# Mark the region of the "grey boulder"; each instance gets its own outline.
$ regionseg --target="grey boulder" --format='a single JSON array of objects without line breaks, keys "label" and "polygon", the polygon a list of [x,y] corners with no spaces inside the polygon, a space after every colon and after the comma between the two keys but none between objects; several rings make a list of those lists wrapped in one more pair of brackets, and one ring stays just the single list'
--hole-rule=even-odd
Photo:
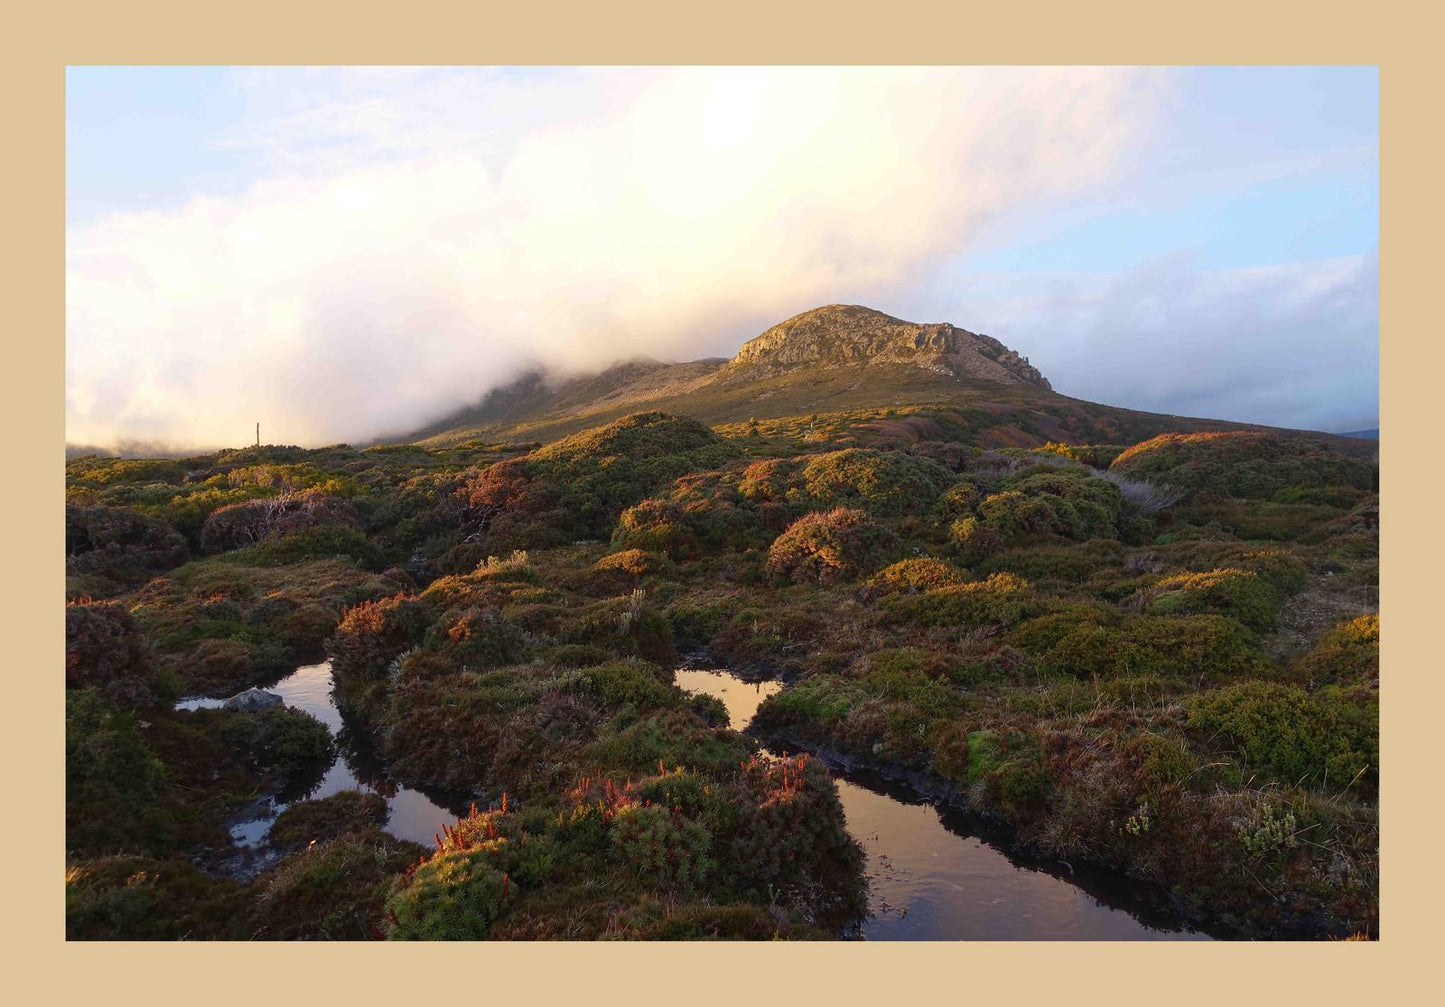
[{"label": "grey boulder", "polygon": [[226,700],[223,705],[222,709],[249,712],[283,705],[283,700],[280,695],[257,688],[250,688]]}]

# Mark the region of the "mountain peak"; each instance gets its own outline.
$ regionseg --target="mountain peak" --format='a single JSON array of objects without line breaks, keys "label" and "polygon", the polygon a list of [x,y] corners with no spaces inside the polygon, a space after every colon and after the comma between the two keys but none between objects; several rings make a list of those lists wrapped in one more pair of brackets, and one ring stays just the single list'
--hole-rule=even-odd
[{"label": "mountain peak", "polygon": [[832,304],[812,309],[779,323],[744,344],[723,371],[737,375],[759,368],[773,372],[804,366],[844,366],[871,363],[910,364],[964,378],[1009,384],[1026,383],[1050,389],[1049,383],[1027,360],[995,339],[943,323],[921,324],[902,320],[865,306]]}]

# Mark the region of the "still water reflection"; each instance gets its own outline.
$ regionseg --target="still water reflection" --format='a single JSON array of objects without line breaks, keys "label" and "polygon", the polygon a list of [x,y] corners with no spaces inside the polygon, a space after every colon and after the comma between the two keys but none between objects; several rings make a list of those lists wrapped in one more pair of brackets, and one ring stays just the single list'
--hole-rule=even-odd
[{"label": "still water reflection", "polygon": [[[860,928],[865,938],[910,940],[983,939],[1208,940],[1208,936],[1184,929],[1172,921],[1154,918],[1142,907],[1121,908],[1128,898],[1117,879],[1094,879],[1090,886],[1097,896],[1067,879],[1014,860],[974,834],[974,826],[964,814],[936,807],[905,789],[868,774],[833,771],[849,829],[868,855],[869,915]],[[748,683],[725,671],[684,668],[676,671],[676,683],[685,691],[715,696],[727,706],[733,729],[745,730],[763,699],[783,688],[779,682]]]},{"label": "still water reflection", "polygon": [[[328,727],[337,738],[338,757],[327,767],[320,769],[274,796],[258,802],[231,825],[232,838],[240,847],[258,846],[281,811],[295,801],[327,797],[344,790],[358,789],[377,793],[386,798],[391,812],[385,830],[396,837],[430,845],[442,822],[452,820],[465,812],[469,801],[457,795],[421,791],[394,783],[386,775],[384,765],[359,733],[348,729],[333,699],[330,663],[302,667],[266,689],[280,695],[287,705],[311,714]],[[177,709],[219,708],[223,699],[188,699],[177,704]]]}]

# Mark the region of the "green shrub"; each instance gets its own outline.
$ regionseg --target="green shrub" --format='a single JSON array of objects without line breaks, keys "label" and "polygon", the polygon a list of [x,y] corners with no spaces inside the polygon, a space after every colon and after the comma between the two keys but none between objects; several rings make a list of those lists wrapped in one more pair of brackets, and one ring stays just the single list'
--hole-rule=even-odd
[{"label": "green shrub", "polygon": [[646,602],[646,592],[636,588],[631,594],[595,602],[582,608],[566,625],[561,634],[562,641],[571,644],[590,644],[605,648],[615,654],[639,657],[649,661],[666,662],[674,658],[676,653],[671,624],[655,607]]},{"label": "green shrub", "polygon": [[966,580],[964,573],[952,564],[944,560],[925,557],[900,561],[885,568],[871,578],[866,584],[871,596],[880,596],[901,593],[913,593],[961,583]]},{"label": "green shrub", "polygon": [[526,635],[503,617],[497,609],[470,606],[444,612],[427,631],[423,639],[423,647],[456,666],[477,670],[515,663],[524,659],[529,649]]},{"label": "green shrub", "polygon": [[278,848],[298,847],[313,841],[330,840],[347,833],[360,833],[384,825],[390,813],[386,799],[375,793],[348,790],[321,799],[300,801],[285,807],[267,833],[267,841]]},{"label": "green shrub", "polygon": [[488,850],[483,849],[449,849],[437,852],[395,882],[385,901],[383,913],[386,938],[393,940],[482,940],[508,904],[518,899],[515,885],[489,862]]},{"label": "green shrub", "polygon": [[1245,625],[1258,630],[1272,629],[1277,622],[1282,602],[1279,594],[1272,584],[1252,571],[1226,567],[1206,572],[1175,575],[1156,582],[1149,591],[1148,611],[1153,614],[1165,615],[1216,612],[1233,617]]},{"label": "green shrub", "polygon": [[430,625],[433,614],[430,604],[415,597],[399,594],[391,598],[364,602],[347,610],[325,646],[332,659],[333,673],[339,681],[376,679],[384,677],[390,664],[406,650],[420,644]]},{"label": "green shrub", "polygon": [[1319,684],[1332,683],[1349,684],[1377,680],[1379,673],[1379,614],[1369,614],[1341,623],[1325,634],[1311,651],[1301,657],[1292,670],[1300,680]]},{"label": "green shrub", "polygon": [[809,513],[792,524],[777,538],[769,549],[768,570],[771,575],[788,578],[795,583],[812,582],[834,584],[854,579],[876,568],[885,556],[896,547],[896,538],[891,531],[875,523],[863,511],[838,508],[830,511]]},{"label": "green shrub", "polygon": [[1257,771],[1290,786],[1303,781],[1345,787],[1359,776],[1367,786],[1374,785],[1378,761],[1378,712],[1373,705],[1359,706],[1325,693],[1310,694],[1297,687],[1251,680],[1194,696],[1185,703],[1188,729],[1215,744],[1226,744],[1245,761],[1247,771]]},{"label": "green shrub", "polygon": [[1344,487],[1370,491],[1377,477],[1372,466],[1342,454],[1322,442],[1287,438],[1262,432],[1230,431],[1208,433],[1164,434],[1128,448],[1111,463],[1110,471],[1166,484],[1194,492],[1202,491],[1266,501],[1287,488]]},{"label": "green shrub", "polygon": [[295,853],[259,880],[251,933],[258,938],[274,940],[362,940],[381,936],[384,904],[392,881],[424,852],[417,844],[397,840],[373,828],[347,831]]},{"label": "green shrub", "polygon": [[884,601],[885,610],[895,619],[924,626],[988,625],[1008,625],[1037,610],[1039,601],[1030,591],[1028,582],[1014,574],[1000,573],[991,575],[986,581],[975,581],[940,587],[917,594],[895,596]]},{"label": "green shrub", "polygon": [[685,520],[682,509],[677,503],[655,499],[648,499],[623,511],[611,541],[612,549],[661,553],[674,560],[692,559],[698,555],[700,546],[696,532]]},{"label": "green shrub", "polygon": [[639,709],[647,710],[678,705],[682,698],[663,677],[661,670],[656,666],[640,660],[631,659],[613,662],[581,670],[581,679],[610,708],[629,704]]},{"label": "green shrub", "polygon": [[158,683],[150,647],[135,620],[123,605],[116,603],[99,602],[95,603],[69,603],[66,607],[65,683],[67,689],[94,688],[116,703],[134,707],[146,707],[171,697],[158,695]]},{"label": "green shrub", "polygon": [[66,847],[71,850],[114,850],[144,834],[161,831],[155,805],[167,781],[166,768],[145,741],[133,712],[119,707],[91,690],[67,690],[65,700]]},{"label": "green shrub", "polygon": [[1086,609],[1043,619],[1023,624],[1010,638],[1011,644],[1038,655],[1044,670],[1088,679],[1148,676],[1202,676],[1214,679],[1262,673],[1267,667],[1246,630],[1232,619],[1211,614],[1179,617],[1147,616],[1101,622]]},{"label": "green shrub", "polygon": [[101,506],[74,506],[67,504],[65,509],[66,571],[68,576],[100,575],[122,584],[138,584],[156,573],[173,568],[188,560],[188,551],[185,539],[162,522],[128,508]]},{"label": "green shrub", "polygon": [[281,706],[263,709],[252,713],[232,713],[224,719],[221,726],[222,735],[229,744],[248,753],[258,766],[264,769],[273,769],[288,778],[302,769],[332,758],[336,752],[330,730],[311,714],[289,707]]},{"label": "green shrub", "polygon": [[712,865],[710,850],[712,838],[704,825],[673,810],[654,805],[635,805],[619,810],[613,824],[614,855],[645,885],[686,892],[701,888]]},{"label": "green shrub", "polygon": [[953,473],[931,460],[897,452],[849,448],[816,456],[805,465],[801,474],[803,491],[816,507],[856,507],[876,516],[894,516],[926,510],[955,480]]},{"label": "green shrub", "polygon": [[236,939],[249,936],[237,926],[244,917],[242,887],[229,879],[209,877],[188,861],[181,859],[160,860],[121,854],[67,865],[65,876],[65,920],[67,940],[130,940]]}]

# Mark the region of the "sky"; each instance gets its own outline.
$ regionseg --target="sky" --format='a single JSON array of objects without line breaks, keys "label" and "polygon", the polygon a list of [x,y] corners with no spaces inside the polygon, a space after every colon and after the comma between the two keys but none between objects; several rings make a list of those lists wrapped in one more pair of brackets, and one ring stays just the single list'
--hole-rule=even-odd
[{"label": "sky", "polygon": [[572,374],[642,354],[666,361],[726,355],[775,322],[823,303],[862,303],[910,321],[943,321],[994,336],[1030,359],[1063,395],[1145,410],[1328,431],[1375,428],[1378,414],[1378,72],[1373,68],[71,68],[67,72],[67,439],[72,445],[210,447],[248,443],[258,419],[267,442],[318,445],[400,434],[442,417],[535,366]]}]

